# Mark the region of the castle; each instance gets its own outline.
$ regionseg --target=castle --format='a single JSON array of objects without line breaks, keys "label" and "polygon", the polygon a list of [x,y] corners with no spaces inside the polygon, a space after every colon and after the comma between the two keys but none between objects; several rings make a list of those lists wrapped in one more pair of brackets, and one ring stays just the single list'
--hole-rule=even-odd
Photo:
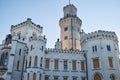
[{"label": "castle", "polygon": [[59,22],[60,28],[60,39],[57,39],[55,46],[53,49],[47,48],[46,47],[47,40],[45,36],[42,36],[43,28],[43,27],[32,22],[33,21],[29,18],[25,21],[19,24],[11,26],[11,34],[8,34],[5,39],[0,46],[0,80],[120,80],[120,73],[119,54],[118,39],[115,33],[116,32],[98,30],[98,31],[93,32],[89,33],[85,33],[82,29],[81,31],[82,20],[77,16],[77,8],[72,4],[68,4],[70,5],[66,5],[63,9],[64,13],[63,19],[62,17]]}]

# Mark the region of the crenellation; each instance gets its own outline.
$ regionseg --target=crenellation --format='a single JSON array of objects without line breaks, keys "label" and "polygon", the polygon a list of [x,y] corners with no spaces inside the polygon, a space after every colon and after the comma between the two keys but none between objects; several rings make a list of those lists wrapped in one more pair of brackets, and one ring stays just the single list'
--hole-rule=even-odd
[{"label": "crenellation", "polygon": [[51,52],[53,52],[57,54],[58,53],[64,53],[71,54],[69,53],[74,54],[83,54],[87,52],[88,51],[84,51],[74,50],[69,50],[57,49],[48,48],[44,51],[48,53]]},{"label": "crenellation", "polygon": [[[85,35],[81,38],[81,43],[86,42],[84,41],[88,41],[96,39],[110,39],[116,41],[117,39],[117,37],[115,33],[116,32],[107,31],[97,30],[99,31],[92,32]],[[118,42],[119,41],[117,41],[117,42]]]},{"label": "crenellation", "polygon": [[100,30],[89,33],[85,33],[81,28],[82,22],[77,15],[77,9],[73,4],[66,5],[63,10],[64,14],[63,18],[61,18],[59,22],[61,35],[59,40],[58,38],[55,44],[55,48],[46,48],[47,40],[46,36],[42,36],[42,33],[43,27],[31,21],[33,20],[29,18],[27,18],[27,20],[19,24],[15,25],[11,25],[11,34],[7,35],[5,39],[1,45],[0,43],[0,80],[53,80],[103,80],[101,79],[108,80],[112,80],[110,79],[119,80],[120,78],[119,57],[119,53],[118,40],[117,35],[114,33],[116,32]]},{"label": "crenellation", "polygon": [[11,31],[17,29],[21,27],[28,26],[26,25],[30,24],[34,27],[38,28],[39,29],[43,29],[43,27],[34,23],[31,21],[33,19],[27,18],[27,20],[23,22],[16,25],[11,25]]},{"label": "crenellation", "polygon": [[47,38],[46,40],[45,36],[34,36],[36,35],[32,36],[29,38],[30,43],[32,41],[41,41],[45,43],[47,42]]}]

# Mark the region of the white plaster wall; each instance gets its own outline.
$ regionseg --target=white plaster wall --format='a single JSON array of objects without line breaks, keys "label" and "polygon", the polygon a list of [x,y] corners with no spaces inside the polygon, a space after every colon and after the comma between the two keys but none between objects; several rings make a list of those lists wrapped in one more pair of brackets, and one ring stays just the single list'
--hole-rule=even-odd
[{"label": "white plaster wall", "polygon": [[[110,74],[114,73],[117,79],[115,80],[119,80],[120,79],[119,76],[120,72],[119,71],[119,67],[118,60],[119,62],[118,55],[118,50],[119,49],[115,50],[115,46],[118,44],[116,43],[112,40],[108,39],[97,39],[95,40],[88,41],[85,43],[86,44],[82,46],[83,50],[88,50],[87,56],[88,70],[89,79],[93,79],[95,73],[97,72],[101,73],[102,77],[103,75],[103,80],[109,80],[110,78]],[[98,57],[100,62],[100,68],[98,69],[94,69],[93,67],[93,63],[92,58],[95,58]],[[113,69],[110,69],[108,59],[108,57],[113,57]],[[93,46],[96,45],[97,47],[97,52],[94,52],[93,54],[92,50],[92,46]],[[110,45],[111,47],[111,51],[107,51],[107,47],[105,46]]]},{"label": "white plaster wall", "polygon": [[[65,76],[68,76],[68,80],[72,80],[73,75],[74,76],[78,78],[78,80],[82,79],[80,78],[82,77],[86,77],[86,75],[85,71],[83,71],[81,70],[81,66],[80,61],[82,60],[86,61],[85,60],[82,53],[78,54],[72,53],[61,53],[57,52],[59,53],[55,52],[48,52],[47,54],[46,52],[45,58],[49,58],[50,60],[50,68],[49,69],[45,69],[45,75],[49,75],[49,79],[52,80],[54,79],[54,76],[59,76],[59,80],[63,80],[64,75]],[[59,61],[58,65],[59,64],[58,70],[55,70],[54,67],[54,60],[56,59],[60,60]],[[68,61],[68,70],[66,71],[64,70],[63,65],[63,61],[66,60]],[[72,60],[76,60],[76,71],[73,71],[72,68]]]},{"label": "white plaster wall", "polygon": [[[44,60],[45,54],[44,53],[46,46],[46,41],[42,39],[44,39],[44,37],[42,36],[40,37],[38,39],[38,36],[36,40],[33,40],[29,41],[28,47],[29,49],[27,57],[27,67],[25,75],[26,75],[24,78],[24,80],[27,80],[28,76],[28,73],[30,73],[30,80],[32,80],[34,72],[35,73],[37,74],[37,80],[39,80],[39,77],[41,73],[42,75],[41,80],[45,80],[43,79],[44,77],[42,76],[44,76],[43,72],[44,74]],[[37,65],[35,68],[34,65],[35,56],[39,57],[38,58]],[[30,55],[32,57],[31,66],[30,68],[29,66],[29,61]],[[40,66],[41,62],[41,58],[43,58],[42,63],[42,67]],[[30,50],[31,46],[32,44],[33,46],[33,50]],[[43,46],[43,51],[42,49]]]}]

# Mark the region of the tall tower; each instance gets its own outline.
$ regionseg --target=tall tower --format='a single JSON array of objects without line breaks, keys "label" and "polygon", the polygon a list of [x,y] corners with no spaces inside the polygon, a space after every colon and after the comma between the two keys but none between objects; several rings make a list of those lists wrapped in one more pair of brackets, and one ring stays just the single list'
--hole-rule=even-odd
[{"label": "tall tower", "polygon": [[61,48],[64,49],[68,49],[81,50],[80,41],[80,35],[81,25],[82,21],[77,17],[77,8],[72,4],[68,4],[70,5],[66,5],[63,9],[64,14],[63,18],[60,19],[59,23],[61,31],[60,33],[62,34],[60,34],[61,38]]}]

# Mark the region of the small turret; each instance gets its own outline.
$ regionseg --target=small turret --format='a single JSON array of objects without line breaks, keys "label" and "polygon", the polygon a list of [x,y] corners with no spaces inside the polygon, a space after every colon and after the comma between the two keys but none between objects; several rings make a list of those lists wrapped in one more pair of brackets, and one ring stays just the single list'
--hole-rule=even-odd
[{"label": "small turret", "polygon": [[64,12],[64,17],[75,16],[77,16],[77,9],[74,5],[70,4],[66,6],[65,6],[63,10]]},{"label": "small turret", "polygon": [[61,43],[58,38],[55,44],[55,49],[61,49]]},{"label": "small turret", "polygon": [[81,50],[80,41],[80,34],[82,21],[77,17],[77,8],[72,4],[68,4],[70,5],[65,6],[63,10],[64,11],[64,15],[63,18],[60,19],[59,23],[61,30],[60,28],[61,32],[60,36],[61,40],[61,48],[64,49],[72,50],[70,49],[75,50]]}]

